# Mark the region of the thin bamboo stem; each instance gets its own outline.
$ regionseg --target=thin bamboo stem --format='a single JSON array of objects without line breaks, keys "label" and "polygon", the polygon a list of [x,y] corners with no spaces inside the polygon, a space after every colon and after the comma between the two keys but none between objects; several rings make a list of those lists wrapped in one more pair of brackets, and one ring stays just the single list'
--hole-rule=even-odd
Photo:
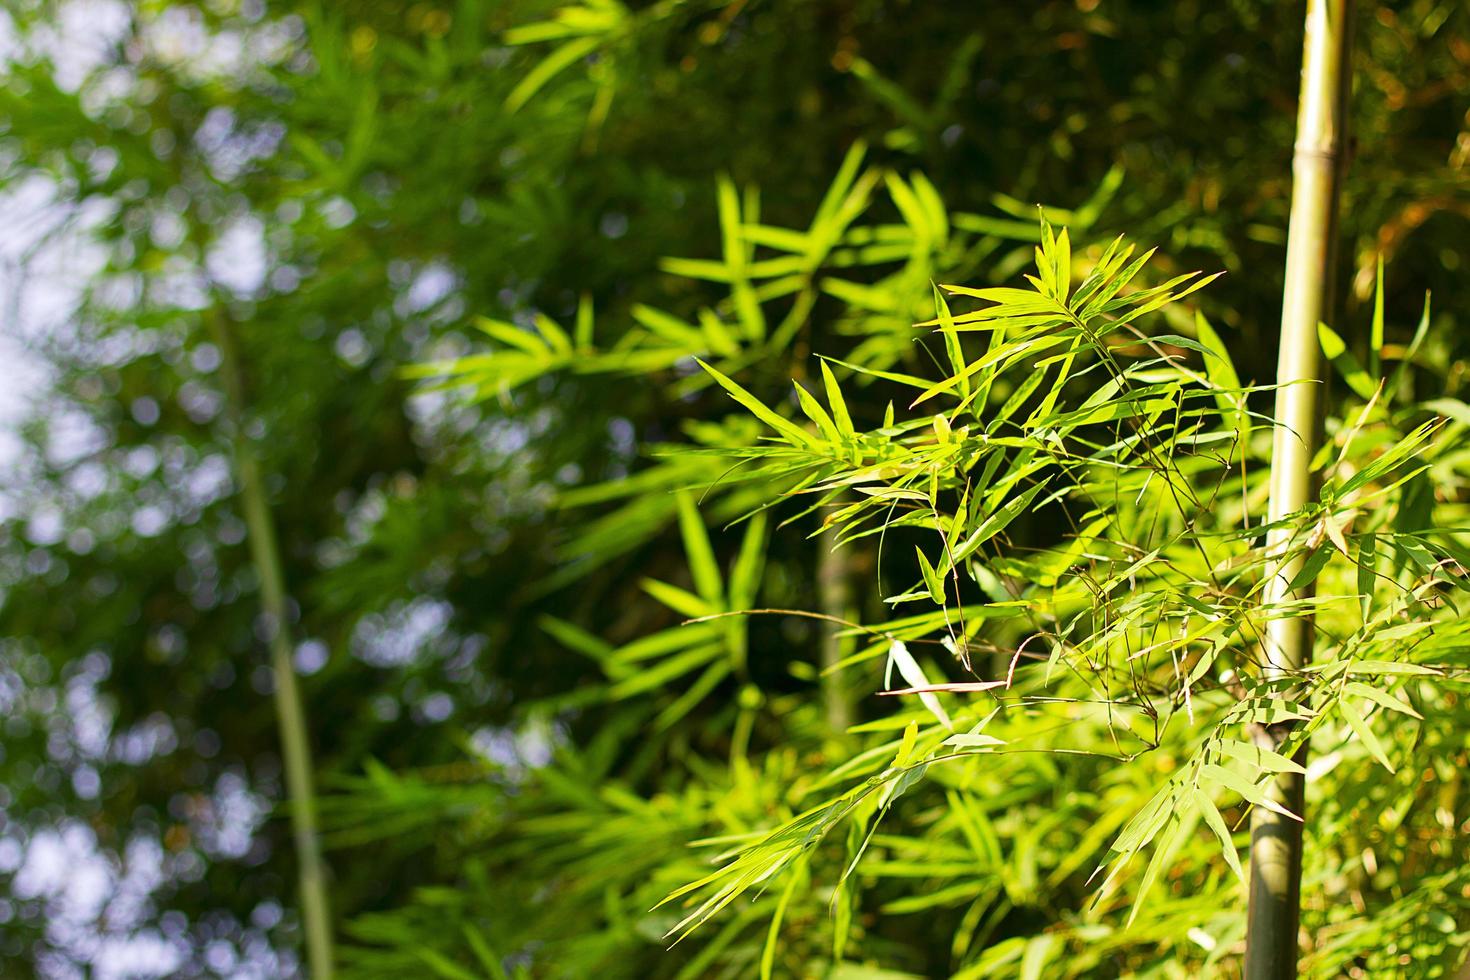
[{"label": "thin bamboo stem", "polygon": [[848,555],[838,544],[837,528],[829,528],[818,536],[817,582],[821,612],[832,619],[822,624],[821,649],[822,689],[828,726],[836,733],[843,733],[851,724],[851,705],[840,674],[833,669],[842,659],[841,627],[838,622],[848,617],[852,600],[850,579],[847,564]]},{"label": "thin bamboo stem", "polygon": [[316,980],[330,980],[333,970],[333,950],[325,868],[318,839],[312,765],[305,713],[293,663],[286,596],[276,531],[259,465],[244,424],[246,409],[241,371],[227,312],[217,304],[206,313],[221,356],[221,369],[233,430],[234,450],[252,560],[260,582],[262,615],[268,631],[276,709],[298,869],[301,906],[310,976]]},{"label": "thin bamboo stem", "polygon": [[[1343,167],[1350,69],[1352,0],[1308,0],[1282,315],[1268,520],[1274,523],[1303,508],[1314,494],[1310,465],[1316,447],[1319,412],[1319,364],[1317,327],[1327,312],[1332,283],[1340,180]],[[1256,806],[1252,818],[1251,863],[1247,943],[1244,970],[1245,980],[1283,980],[1297,976],[1303,824]],[[1269,676],[1293,676],[1310,660],[1315,629],[1309,617],[1271,619],[1263,637],[1263,657]],[[1299,557],[1268,566],[1263,598],[1268,605],[1309,594],[1309,589],[1293,593],[1288,586],[1302,565]],[[1304,817],[1304,777],[1289,773],[1275,777],[1267,793],[1293,813]],[[1270,725],[1255,734],[1264,745],[1280,746],[1289,729]],[[1280,554],[1286,550],[1291,531],[1283,529],[1268,534],[1267,554]]]}]

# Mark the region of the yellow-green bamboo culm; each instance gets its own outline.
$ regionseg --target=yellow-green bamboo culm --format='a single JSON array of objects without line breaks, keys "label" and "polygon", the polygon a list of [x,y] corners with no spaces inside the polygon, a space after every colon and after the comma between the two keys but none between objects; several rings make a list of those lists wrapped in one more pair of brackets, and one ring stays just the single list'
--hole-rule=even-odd
[{"label": "yellow-green bamboo culm", "polygon": [[229,315],[218,303],[205,313],[221,355],[221,369],[232,427],[236,465],[251,557],[259,579],[262,615],[267,625],[276,709],[298,869],[301,908],[307,958],[312,980],[329,980],[333,971],[333,947],[325,870],[317,830],[312,767],[305,712],[294,668],[286,596],[275,528],[258,462],[245,429],[246,406],[242,376]]},{"label": "yellow-green bamboo culm", "polygon": [[851,611],[851,587],[847,565],[849,551],[839,546],[837,530],[829,528],[821,533],[818,540],[817,581],[820,609],[830,619],[822,624],[821,647],[822,690],[826,716],[833,734],[843,734],[851,724],[851,708],[842,677],[836,668],[842,659],[843,628],[838,621],[846,619]]},{"label": "yellow-green bamboo culm", "polygon": [[[1316,447],[1319,412],[1319,323],[1326,319],[1332,290],[1339,189],[1346,146],[1346,109],[1351,81],[1352,0],[1308,0],[1282,313],[1270,490],[1269,521],[1276,522],[1306,506],[1314,492],[1310,466]],[[1256,806],[1252,818],[1248,928],[1244,975],[1247,980],[1284,980],[1297,976],[1303,823]],[[1292,676],[1311,659],[1314,631],[1311,618],[1279,618],[1269,621],[1261,645],[1268,676]],[[1262,599],[1269,606],[1294,598],[1288,587],[1302,563],[1298,558],[1269,566]],[[1293,814],[1304,816],[1304,776],[1288,773],[1275,777],[1267,792]],[[1290,530],[1268,534],[1268,555],[1285,551]],[[1255,735],[1269,744],[1279,744],[1285,731],[1265,729]]]}]

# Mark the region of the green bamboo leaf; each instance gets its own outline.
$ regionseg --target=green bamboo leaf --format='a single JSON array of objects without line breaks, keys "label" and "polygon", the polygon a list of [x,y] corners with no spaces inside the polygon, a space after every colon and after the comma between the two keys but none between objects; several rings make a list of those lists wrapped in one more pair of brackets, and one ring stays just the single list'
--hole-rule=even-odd
[{"label": "green bamboo leaf", "polygon": [[1386,709],[1410,716],[1423,721],[1423,716],[1408,703],[1381,689],[1359,682],[1349,682],[1344,687],[1344,692],[1354,694],[1378,704]]},{"label": "green bamboo leaf", "polygon": [[743,610],[753,605],[759,590],[765,558],[767,512],[763,510],[753,515],[748,522],[741,546],[730,575],[730,609]]},{"label": "green bamboo leaf", "polygon": [[1027,276],[1037,287],[1039,292],[1053,298],[1058,298],[1056,251],[1056,241],[1052,227],[1043,214],[1041,218],[1042,230],[1042,241],[1035,250],[1036,261],[1035,265],[1040,277],[1039,281]]},{"label": "green bamboo leaf", "polygon": [[826,395],[834,422],[840,434],[845,438],[852,438],[856,433],[843,395],[833,373],[825,360],[820,360],[819,363],[823,378]]},{"label": "green bamboo leaf", "polygon": [[1249,802],[1300,822],[1301,818],[1267,796],[1265,790],[1250,779],[1238,773],[1215,764],[1206,764],[1200,767],[1200,779],[1233,791]]},{"label": "green bamboo leaf", "polygon": [[810,239],[807,234],[799,231],[772,226],[747,222],[744,227],[744,237],[751,243],[792,253],[804,255],[810,249]]},{"label": "green bamboo leaf", "polygon": [[814,397],[798,382],[794,382],[799,404],[803,412],[817,427],[823,437],[831,443],[834,448],[841,446],[843,440],[832,418]]},{"label": "green bamboo leaf", "polygon": [[548,316],[538,313],[534,318],[534,322],[538,330],[547,340],[555,351],[562,354],[570,354],[573,349],[572,340],[563,328]]},{"label": "green bamboo leaf", "polygon": [[[840,365],[856,373],[879,378],[912,387],[923,389],[927,388],[931,383],[927,380],[916,376],[881,370],[852,363],[833,357],[825,355],[819,355],[823,360]],[[883,429],[891,426],[892,421],[884,423]]]},{"label": "green bamboo leaf", "polygon": [[1391,404],[1406,378],[1416,355],[1427,334],[1430,323],[1430,294],[1426,292],[1421,316],[1410,344],[1400,361],[1385,392],[1385,402]]},{"label": "green bamboo leaf", "polygon": [[1007,744],[1004,740],[981,733],[964,733],[947,737],[942,744],[963,748],[972,748],[981,749],[1001,746]]},{"label": "green bamboo leaf", "polygon": [[445,980],[480,980],[475,974],[459,966],[440,953],[427,947],[419,947],[413,951],[421,961],[430,968],[433,974]]},{"label": "green bamboo leaf", "polygon": [[1346,673],[1360,676],[1395,675],[1439,676],[1440,671],[1418,664],[1389,661],[1357,661],[1347,664]]},{"label": "green bamboo leaf", "polygon": [[890,195],[904,220],[915,233],[916,237],[927,242],[937,240],[937,229],[931,226],[928,214],[918,198],[905,182],[895,173],[889,171],[884,176]]},{"label": "green bamboo leaf", "polygon": [[933,184],[922,172],[912,171],[909,177],[910,186],[921,203],[928,217],[930,227],[934,230],[934,241],[941,244],[949,238],[949,223],[948,210],[938,191]]},{"label": "green bamboo leaf", "polygon": [[1165,784],[1128,823],[1111,846],[1111,852],[1123,856],[1120,860],[1125,861],[1152,840],[1165,823],[1176,801],[1177,787],[1173,781]]},{"label": "green bamboo leaf", "polygon": [[681,490],[676,496],[679,525],[689,566],[699,595],[709,603],[719,605],[723,597],[723,582],[704,523],[691,494]]},{"label": "green bamboo leaf", "polygon": [[1043,480],[1007,502],[996,511],[987,516],[957,549],[945,556],[939,571],[945,575],[971,555],[983,544],[1005,529],[1017,516],[1028,509],[1037,496],[1047,486],[1047,481]]},{"label": "green bamboo leaf", "polygon": [[706,308],[699,311],[699,320],[708,349],[725,357],[732,357],[738,354],[740,349],[739,342],[715,312]]},{"label": "green bamboo leaf", "polygon": [[510,980],[502,964],[501,957],[496,954],[479,930],[470,923],[464,923],[462,930],[467,942],[479,963],[491,980]]},{"label": "green bamboo leaf", "polygon": [[1150,249],[1135,259],[1100,288],[1083,309],[1079,316],[1085,321],[1091,320],[1112,301],[1115,296],[1132,280],[1157,250]]},{"label": "green bamboo leaf", "polygon": [[652,728],[655,733],[665,731],[686,716],[718,686],[734,670],[729,658],[721,658],[710,664],[696,681],[682,694],[661,711],[652,721]]},{"label": "green bamboo leaf", "polygon": [[853,186],[866,152],[866,144],[861,141],[855,141],[849,148],[833,180],[818,207],[814,217],[811,238],[817,238],[817,227],[830,221],[836,217]]},{"label": "green bamboo leaf", "polygon": [[[910,721],[905,725],[898,750],[891,768],[896,769],[902,769],[907,766],[913,757],[914,749],[917,743],[918,729],[918,722]],[[890,656],[890,664],[893,662]],[[884,686],[888,684],[887,679]]]},{"label": "green bamboo leaf", "polygon": [[1246,763],[1258,771],[1281,772],[1290,772],[1305,775],[1306,769],[1290,758],[1255,744],[1227,739],[1222,739],[1216,744],[1223,754]]},{"label": "green bamboo leaf", "polygon": [[1393,444],[1388,450],[1355,473],[1338,488],[1333,488],[1337,499],[1344,497],[1389,473],[1400,464],[1415,456],[1430,438],[1443,424],[1441,420],[1435,419],[1422,424]]},{"label": "green bamboo leaf", "polygon": [[584,350],[592,348],[594,343],[594,313],[593,302],[590,294],[583,292],[580,297],[577,310],[575,328],[575,343],[577,348]]},{"label": "green bamboo leaf", "polygon": [[678,626],[642,636],[616,649],[611,658],[621,668],[628,668],[638,663],[702,644],[717,644],[723,632],[720,624],[712,622]]},{"label": "green bamboo leaf", "polygon": [[669,274],[686,278],[727,284],[733,281],[735,275],[727,264],[717,260],[668,257],[659,260],[659,267]]},{"label": "green bamboo leaf", "polygon": [[1362,619],[1366,623],[1371,617],[1377,591],[1376,570],[1377,562],[1376,533],[1369,531],[1357,535],[1358,554],[1357,561],[1357,588],[1359,593]]},{"label": "green bamboo leaf", "polygon": [[1353,391],[1366,400],[1375,396],[1376,387],[1355,357],[1348,349],[1341,337],[1325,324],[1319,323],[1318,328],[1319,341],[1324,354]]},{"label": "green bamboo leaf", "polygon": [[1319,547],[1309,555],[1289,583],[1289,591],[1293,593],[1304,588],[1313,583],[1325,568],[1335,552],[1331,548]]},{"label": "green bamboo leaf", "polygon": [[1205,822],[1221,843],[1223,854],[1232,870],[1243,886],[1247,884],[1236,847],[1228,827],[1219,811],[1207,793],[1197,787],[1192,790],[1192,796]]},{"label": "green bamboo leaf", "polygon": [[953,216],[953,224],[958,230],[1009,240],[1028,242],[1038,241],[1040,233],[1035,222],[996,218],[972,213],[958,213]]},{"label": "green bamboo leaf", "polygon": [[717,181],[717,202],[719,221],[721,229],[724,262],[734,278],[741,278],[746,263],[746,251],[741,232],[743,223],[739,193],[733,181],[726,175],[720,175]]},{"label": "green bamboo leaf", "polygon": [[542,629],[571,650],[581,653],[600,663],[607,663],[615,649],[612,645],[575,625],[549,615],[542,615],[537,622]]},{"label": "green bamboo leaf", "polygon": [[892,289],[882,284],[871,285],[830,276],[822,279],[819,284],[822,291],[842,301],[857,310],[868,311],[879,313],[897,313],[902,303],[901,297]]},{"label": "green bamboo leaf", "polygon": [[537,64],[511,91],[504,102],[506,110],[513,113],[521,108],[556,75],[571,65],[595,51],[602,40],[596,37],[584,37],[569,41],[554,50]]},{"label": "green bamboo leaf", "polygon": [[916,552],[925,584],[934,603],[941,606],[945,604],[945,594],[943,582],[925,555],[922,549],[916,546]]},{"label": "green bamboo leaf", "polygon": [[787,440],[800,447],[808,448],[814,445],[813,438],[798,426],[782,417],[767,407],[742,387],[708,364],[696,357],[696,362],[741,405],[770,427],[787,438]]},{"label": "green bamboo leaf", "polygon": [[1023,406],[1026,401],[1037,389],[1045,379],[1045,372],[1038,370],[1030,373],[1007,399],[991,419],[990,427],[993,432],[999,423],[1008,420]]},{"label": "green bamboo leaf", "polygon": [[970,393],[969,377],[966,373],[966,361],[949,306],[938,289],[934,287],[933,294],[951,371],[961,378],[958,391],[961,396],[967,398]]},{"label": "green bamboo leaf", "polygon": [[1079,286],[1073,295],[1070,305],[1074,311],[1081,311],[1087,308],[1092,298],[1111,281],[1121,266],[1128,260],[1135,248],[1132,244],[1126,244],[1123,235],[1119,235],[1108,246],[1094,268]]},{"label": "green bamboo leaf", "polygon": [[1042,980],[1048,963],[1052,962],[1054,953],[1057,949],[1057,937],[1050,933],[1042,933],[1027,940],[1017,980]]},{"label": "green bamboo leaf", "polygon": [[1198,816],[1192,811],[1187,811],[1187,816],[1182,817],[1177,810],[1170,812],[1166,828],[1154,844],[1154,850],[1134,898],[1124,928],[1131,926],[1142,909],[1160,874],[1177,852],[1177,846],[1189,830],[1193,829]]},{"label": "green bamboo leaf", "polygon": [[1345,697],[1338,700],[1339,711],[1373,757],[1391,773],[1397,772],[1382,745],[1363,716]]},{"label": "green bamboo leaf", "polygon": [[640,583],[640,587],[651,596],[669,608],[691,618],[697,618],[712,615],[721,611],[719,607],[681,588],[650,578],[644,578]]},{"label": "green bamboo leaf", "polygon": [[670,657],[650,667],[641,668],[637,673],[619,681],[609,689],[608,696],[615,700],[629,698],[660,687],[725,655],[724,644],[712,643],[695,647]]},{"label": "green bamboo leaf", "polygon": [[1230,720],[1245,724],[1279,724],[1283,721],[1303,721],[1311,717],[1311,713],[1283,698],[1271,698],[1265,695],[1264,698],[1250,698],[1235,705],[1226,716]]},{"label": "green bamboo leaf", "polygon": [[513,324],[477,315],[473,321],[476,327],[494,339],[538,357],[549,357],[551,352],[549,347],[534,334]]},{"label": "green bamboo leaf", "polygon": [[1054,257],[1056,297],[1060,303],[1066,304],[1070,288],[1071,278],[1071,247],[1068,229],[1064,228],[1061,233],[1056,239]]},{"label": "green bamboo leaf", "polygon": [[771,980],[782,921],[794,891],[801,877],[801,869],[805,859],[801,860],[795,868],[790,871],[788,881],[778,900],[769,925],[760,963],[760,980]]},{"label": "green bamboo leaf", "polygon": [[963,370],[940,382],[928,386],[909,404],[912,408],[940,394],[951,392],[968,384],[971,377],[995,365],[1000,366],[1017,360],[1026,354],[1037,353],[1060,344],[1069,338],[1065,333],[1058,332],[1046,335],[1021,338],[1007,342],[991,350],[976,360],[967,364]]},{"label": "green bamboo leaf", "polygon": [[634,320],[658,336],[682,348],[689,354],[702,353],[705,349],[704,334],[697,328],[665,312],[643,304],[635,304],[631,311]]}]

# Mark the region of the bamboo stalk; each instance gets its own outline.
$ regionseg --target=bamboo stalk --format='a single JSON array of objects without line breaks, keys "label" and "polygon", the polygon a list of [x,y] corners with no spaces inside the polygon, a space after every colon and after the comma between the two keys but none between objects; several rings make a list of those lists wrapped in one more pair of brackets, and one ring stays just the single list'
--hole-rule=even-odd
[{"label": "bamboo stalk", "polygon": [[850,703],[840,673],[833,669],[842,659],[842,628],[835,620],[846,620],[851,610],[851,587],[847,566],[847,554],[839,549],[837,528],[825,529],[818,537],[817,583],[820,609],[830,619],[822,624],[821,649],[822,688],[827,722],[834,733],[841,734],[852,724]]},{"label": "bamboo stalk", "polygon": [[221,355],[221,369],[233,431],[234,450],[252,560],[260,582],[262,614],[267,624],[276,708],[298,868],[300,897],[310,975],[315,980],[329,980],[333,970],[332,941],[325,872],[316,826],[316,809],[306,717],[293,663],[286,597],[275,529],[259,464],[244,428],[245,404],[242,377],[228,315],[217,303],[206,315]]},{"label": "bamboo stalk", "polygon": [[[1303,508],[1314,494],[1310,466],[1317,442],[1319,364],[1317,326],[1326,316],[1332,285],[1340,178],[1343,166],[1347,104],[1350,86],[1352,0],[1309,0],[1307,9],[1279,352],[1275,420],[1268,521],[1275,522]],[[1297,976],[1303,824],[1256,806],[1252,816],[1251,863],[1247,942],[1244,970],[1245,980],[1283,980]],[[1310,618],[1271,619],[1262,640],[1267,676],[1294,676],[1310,659],[1315,629]],[[1299,557],[1269,566],[1262,599],[1269,605],[1310,593],[1308,589],[1293,595],[1288,586],[1303,562]],[[1304,776],[1288,773],[1274,777],[1267,794],[1293,813],[1304,817]],[[1257,731],[1256,738],[1268,746],[1279,746],[1289,730],[1274,725]],[[1292,533],[1285,528],[1268,534],[1267,554],[1281,554]]]}]

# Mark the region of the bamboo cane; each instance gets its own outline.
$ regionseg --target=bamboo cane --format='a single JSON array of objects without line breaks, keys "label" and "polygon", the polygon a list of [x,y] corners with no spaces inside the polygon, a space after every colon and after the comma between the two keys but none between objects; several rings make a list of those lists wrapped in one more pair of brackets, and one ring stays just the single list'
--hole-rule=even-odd
[{"label": "bamboo cane", "polygon": [[330,980],[333,968],[332,940],[324,865],[316,828],[316,812],[306,718],[293,663],[283,577],[275,529],[259,465],[244,428],[245,402],[240,366],[227,313],[217,304],[206,315],[221,355],[221,369],[233,430],[234,449],[251,555],[260,582],[262,611],[269,633],[274,694],[298,868],[300,897],[308,961],[312,980]]},{"label": "bamboo cane", "polygon": [[847,565],[849,553],[839,548],[837,529],[831,528],[822,532],[818,538],[817,580],[820,609],[830,619],[822,624],[821,645],[822,690],[827,720],[832,732],[842,735],[851,724],[851,708],[841,675],[835,668],[842,658],[842,628],[835,620],[844,620],[850,615],[851,591]]},{"label": "bamboo cane", "polygon": [[[1313,493],[1310,466],[1317,441],[1319,373],[1317,325],[1325,318],[1331,289],[1339,191],[1345,141],[1346,106],[1351,80],[1350,64],[1352,0],[1308,0],[1281,327],[1269,509],[1269,520],[1274,523],[1303,508]],[[1245,980],[1282,980],[1296,976],[1302,855],[1302,823],[1256,806],[1252,818],[1251,864]],[[1292,676],[1310,660],[1314,628],[1310,618],[1271,619],[1262,640],[1268,676]],[[1301,566],[1300,557],[1268,567],[1263,597],[1268,606],[1294,598],[1288,586]],[[1304,815],[1304,776],[1288,773],[1276,776],[1267,792],[1293,814]],[[1268,534],[1267,554],[1279,554],[1286,548],[1289,529]],[[1279,746],[1286,733],[1282,728],[1267,728],[1255,733],[1266,745]]]}]

